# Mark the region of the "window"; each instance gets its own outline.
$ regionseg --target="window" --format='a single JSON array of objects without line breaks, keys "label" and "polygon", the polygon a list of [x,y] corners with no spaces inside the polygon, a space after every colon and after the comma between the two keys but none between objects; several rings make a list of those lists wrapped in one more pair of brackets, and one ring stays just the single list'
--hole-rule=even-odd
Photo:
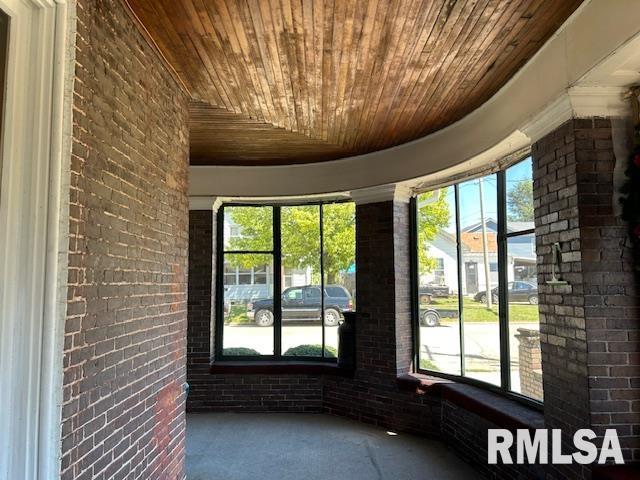
[{"label": "window", "polygon": [[[415,268],[417,283],[414,305],[417,326],[416,351],[418,370],[462,377],[535,400],[542,401],[537,280],[534,226],[533,221],[532,164],[529,158],[504,171],[419,195],[413,202],[416,245]],[[438,289],[436,284],[447,286]]]},{"label": "window", "polygon": [[223,205],[218,214],[218,256],[216,322],[215,337],[215,359],[277,359],[294,357],[318,360],[335,361],[337,354],[337,327],[344,313],[354,309],[353,294],[355,287],[355,207],[352,202],[341,203],[273,206],[257,205]]}]

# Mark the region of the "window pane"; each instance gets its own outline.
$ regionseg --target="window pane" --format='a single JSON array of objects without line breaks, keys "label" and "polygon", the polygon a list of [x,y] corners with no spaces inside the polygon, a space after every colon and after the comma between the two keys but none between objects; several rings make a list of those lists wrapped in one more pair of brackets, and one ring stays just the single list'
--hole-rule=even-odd
[{"label": "window pane", "polygon": [[422,194],[417,198],[418,218],[418,259],[419,281],[419,311],[420,319],[419,358],[420,368],[452,374],[460,375],[460,338],[458,296],[458,269],[455,200],[454,186]]},{"label": "window pane", "polygon": [[497,180],[495,174],[463,183],[459,187],[462,260],[462,285],[464,297],[463,313],[464,331],[464,348],[465,376],[497,385],[501,385],[499,328],[498,311],[498,272],[491,269],[491,263],[497,263]]},{"label": "window pane", "polygon": [[344,311],[354,311],[355,283],[356,268],[355,261],[355,204],[350,202],[323,205],[323,236],[325,300],[325,320],[324,325],[326,346],[329,351],[336,352],[338,347],[337,327]]},{"label": "window pane", "polygon": [[509,321],[510,354],[511,364],[511,390],[538,400],[543,400],[539,322],[537,278],[535,248],[535,236],[532,234],[509,238],[507,245],[508,259],[507,272],[510,282],[508,301],[509,305],[508,317]]},{"label": "window pane", "polygon": [[273,268],[272,254],[224,254],[225,268],[234,269],[239,268],[239,285],[234,282],[226,283],[232,276],[224,275],[224,312],[223,355],[274,355],[274,346],[273,283],[252,283],[251,278],[252,268],[266,268],[271,272]]},{"label": "window pane", "polygon": [[238,251],[271,251],[273,247],[272,233],[273,209],[271,206],[261,207],[244,207],[226,206],[224,209],[224,249]]},{"label": "window pane", "polygon": [[529,158],[506,170],[507,228],[507,232],[514,232],[526,230],[534,228],[533,189],[532,168],[532,160]]},{"label": "window pane", "polygon": [[283,278],[283,285],[286,284],[286,271],[293,272],[289,279],[290,287],[283,291],[282,300],[282,354],[289,356],[322,356],[322,335],[320,283],[320,207],[316,205],[281,207],[281,231]]}]

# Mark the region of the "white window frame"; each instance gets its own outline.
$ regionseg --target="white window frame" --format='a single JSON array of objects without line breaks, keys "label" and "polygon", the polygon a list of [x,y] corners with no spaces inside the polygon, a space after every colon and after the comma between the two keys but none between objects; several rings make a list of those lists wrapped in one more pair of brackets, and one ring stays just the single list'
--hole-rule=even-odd
[{"label": "white window frame", "polygon": [[0,7],[10,18],[2,145],[2,183],[0,190],[0,278],[0,426],[0,480],[48,480],[59,477],[61,444],[62,364],[68,257],[68,204],[74,43],[74,3],[63,0],[0,0]]}]

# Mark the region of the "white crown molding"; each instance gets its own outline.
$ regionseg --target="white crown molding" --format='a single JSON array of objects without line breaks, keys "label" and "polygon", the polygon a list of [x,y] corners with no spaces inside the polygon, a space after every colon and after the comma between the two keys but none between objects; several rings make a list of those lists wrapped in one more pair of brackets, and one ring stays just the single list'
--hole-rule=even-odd
[{"label": "white crown molding", "polygon": [[408,203],[413,193],[411,188],[401,184],[388,184],[351,191],[351,197],[357,205],[391,201],[403,203]]},{"label": "white crown molding", "polygon": [[548,105],[540,112],[523,125],[519,130],[528,137],[530,143],[534,143],[573,117],[573,110],[571,101],[568,95],[563,95]]},{"label": "white crown molding", "polygon": [[577,118],[598,117],[622,117],[629,116],[631,112],[630,103],[625,97],[627,91],[627,87],[617,86],[576,86],[569,89],[567,93],[569,98],[573,112],[573,116]]}]

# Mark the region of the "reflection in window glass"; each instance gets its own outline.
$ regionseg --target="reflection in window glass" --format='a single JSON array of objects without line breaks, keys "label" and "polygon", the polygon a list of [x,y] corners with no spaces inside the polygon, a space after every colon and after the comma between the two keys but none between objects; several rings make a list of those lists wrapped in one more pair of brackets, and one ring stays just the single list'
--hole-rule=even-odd
[{"label": "reflection in window glass", "polygon": [[463,266],[462,271],[464,337],[464,364],[466,376],[501,386],[500,342],[498,310],[499,293],[498,289],[499,273],[491,270],[491,263],[498,263],[497,239],[498,225],[497,198],[497,183],[496,174],[464,182],[459,186],[461,245]]},{"label": "reflection in window glass", "polygon": [[262,207],[228,206],[224,208],[224,249],[236,251],[271,251],[273,247],[272,231],[273,219],[273,211],[272,207]]},{"label": "reflection in window glass", "polygon": [[420,326],[419,357],[420,368],[459,375],[461,366],[460,355],[460,334],[458,292],[458,271],[455,194],[453,186],[422,194],[417,198],[418,222],[419,319]]},{"label": "reflection in window glass", "polygon": [[530,232],[534,227],[533,218],[532,169],[531,158],[509,168],[506,173],[507,226],[510,236],[507,242],[507,274],[509,282],[508,297],[508,320],[509,330],[511,390],[538,400],[543,400],[539,322],[535,234]]},{"label": "reflection in window glass", "polygon": [[223,354],[228,356],[239,355],[274,355],[274,344],[273,283],[256,284],[251,282],[251,273],[254,268],[265,268],[271,272],[273,267],[271,254],[224,254],[225,268],[237,268],[240,281],[227,283],[228,276],[224,275],[224,300],[223,311],[224,319],[223,342]]},{"label": "reflection in window glass", "polygon": [[[281,207],[281,221],[282,265],[284,270],[299,272],[290,276],[289,287],[282,292],[282,351],[285,356],[322,356],[322,334],[320,284],[320,208],[317,204],[316,205]],[[286,274],[283,274],[283,286],[286,282]]]},{"label": "reflection in window glass", "polygon": [[324,326],[325,344],[328,352],[337,352],[338,344],[337,327],[342,318],[342,312],[354,311],[356,265],[355,264],[355,203],[344,203],[326,204],[322,206],[323,212],[323,258],[325,292],[324,309]]}]

